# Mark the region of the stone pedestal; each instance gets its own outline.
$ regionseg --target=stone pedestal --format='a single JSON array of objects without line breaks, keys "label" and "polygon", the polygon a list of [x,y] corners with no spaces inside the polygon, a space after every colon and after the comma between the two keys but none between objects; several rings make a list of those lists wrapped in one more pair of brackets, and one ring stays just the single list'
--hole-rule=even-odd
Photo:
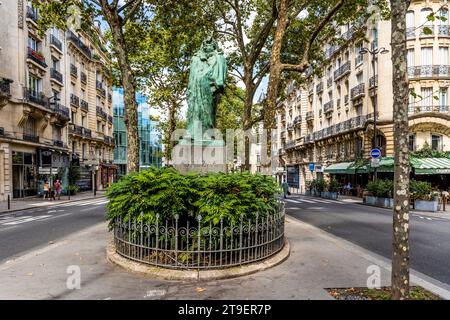
[{"label": "stone pedestal", "polygon": [[172,157],[173,166],[181,173],[196,172],[200,173],[217,172],[227,172],[226,158],[226,147],[223,140],[183,140],[173,148]]}]

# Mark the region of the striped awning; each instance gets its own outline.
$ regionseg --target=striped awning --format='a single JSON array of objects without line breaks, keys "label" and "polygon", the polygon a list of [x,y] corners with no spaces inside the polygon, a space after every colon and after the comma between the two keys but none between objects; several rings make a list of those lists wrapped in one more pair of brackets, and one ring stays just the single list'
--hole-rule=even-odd
[{"label": "striped awning", "polygon": [[445,174],[450,174],[450,158],[415,158],[413,162],[414,173],[417,175]]},{"label": "striped awning", "polygon": [[355,174],[355,168],[351,168],[351,166],[355,163],[353,162],[342,162],[340,163],[336,163],[332,164],[324,169],[325,174],[326,173],[333,174]]}]

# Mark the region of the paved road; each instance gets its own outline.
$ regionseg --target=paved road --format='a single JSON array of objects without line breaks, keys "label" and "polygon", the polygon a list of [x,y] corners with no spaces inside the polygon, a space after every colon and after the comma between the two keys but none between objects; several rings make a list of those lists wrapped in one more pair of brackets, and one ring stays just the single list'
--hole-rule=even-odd
[{"label": "paved road", "polygon": [[0,214],[0,263],[21,255],[29,251],[46,246],[49,242],[57,240],[75,232],[91,226],[100,222],[105,221],[105,211],[104,206],[107,201],[106,198],[93,199],[63,204],[49,208],[44,208],[21,211],[8,214]]},{"label": "paved road", "polygon": [[[315,226],[387,258],[391,259],[392,229],[392,210],[317,198],[292,195],[288,198],[286,207],[288,214],[300,220]],[[410,236],[411,264],[412,268],[444,283],[450,284],[450,220],[439,218],[424,217],[419,214],[412,214],[410,221]]]}]

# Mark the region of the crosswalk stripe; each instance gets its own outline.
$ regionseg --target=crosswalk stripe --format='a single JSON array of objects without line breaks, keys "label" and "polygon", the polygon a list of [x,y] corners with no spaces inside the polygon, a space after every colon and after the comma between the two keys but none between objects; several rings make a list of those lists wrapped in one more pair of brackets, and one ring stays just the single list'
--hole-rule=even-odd
[{"label": "crosswalk stripe", "polygon": [[23,223],[28,222],[45,219],[46,218],[51,217],[51,215],[44,215],[42,216],[30,217],[23,219],[12,221],[4,223],[1,223],[1,225],[15,225]]}]

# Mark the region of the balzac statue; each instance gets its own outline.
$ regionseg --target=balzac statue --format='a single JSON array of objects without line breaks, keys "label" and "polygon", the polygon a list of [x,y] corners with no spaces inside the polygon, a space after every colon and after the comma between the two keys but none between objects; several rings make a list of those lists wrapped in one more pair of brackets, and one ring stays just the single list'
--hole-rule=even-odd
[{"label": "balzac statue", "polygon": [[216,41],[211,36],[203,41],[200,49],[196,52],[191,61],[187,97],[188,108],[187,115],[187,130],[191,138],[195,140],[202,140],[201,133],[216,126],[216,109],[220,96],[224,89],[224,84],[227,74],[227,65],[226,60]]}]

